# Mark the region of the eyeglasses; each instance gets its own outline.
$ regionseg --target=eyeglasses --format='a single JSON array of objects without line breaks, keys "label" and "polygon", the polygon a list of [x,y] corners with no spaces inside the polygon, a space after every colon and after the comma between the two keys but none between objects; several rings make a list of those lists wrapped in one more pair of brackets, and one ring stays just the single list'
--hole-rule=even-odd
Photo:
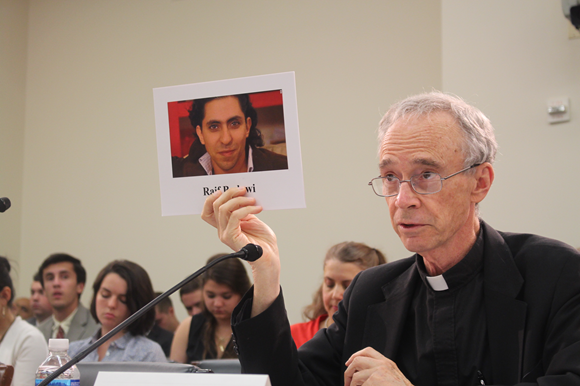
[{"label": "eyeglasses", "polygon": [[450,175],[443,177],[436,173],[432,172],[424,172],[420,174],[411,176],[409,180],[401,180],[393,175],[392,174],[382,177],[380,176],[372,179],[368,184],[373,190],[376,195],[383,197],[390,197],[395,196],[399,193],[400,187],[403,182],[409,182],[416,193],[424,195],[433,194],[441,191],[443,185],[443,181],[480,165],[482,163],[478,163],[470,166]]}]

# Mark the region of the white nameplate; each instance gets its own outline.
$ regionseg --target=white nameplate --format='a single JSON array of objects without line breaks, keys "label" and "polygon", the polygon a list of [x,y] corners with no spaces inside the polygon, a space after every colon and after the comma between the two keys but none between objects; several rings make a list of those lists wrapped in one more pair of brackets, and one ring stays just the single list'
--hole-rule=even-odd
[{"label": "white nameplate", "polygon": [[98,373],[94,386],[134,386],[153,385],[160,386],[164,385],[179,386],[189,386],[193,385],[200,386],[223,386],[227,385],[248,386],[271,386],[268,375],[237,374],[193,373],[163,373],[141,372],[108,372],[102,371]]}]

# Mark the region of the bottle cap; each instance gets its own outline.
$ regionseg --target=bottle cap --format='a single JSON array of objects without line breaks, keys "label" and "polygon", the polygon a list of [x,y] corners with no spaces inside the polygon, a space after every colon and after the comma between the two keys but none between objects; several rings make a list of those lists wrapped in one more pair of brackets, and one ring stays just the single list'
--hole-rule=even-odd
[{"label": "bottle cap", "polygon": [[49,339],[48,347],[49,351],[67,351],[69,347],[69,340],[67,339]]}]

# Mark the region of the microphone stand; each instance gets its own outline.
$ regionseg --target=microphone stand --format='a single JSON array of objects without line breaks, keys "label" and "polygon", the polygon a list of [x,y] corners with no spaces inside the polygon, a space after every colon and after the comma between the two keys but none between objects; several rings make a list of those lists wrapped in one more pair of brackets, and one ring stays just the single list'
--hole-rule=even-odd
[{"label": "microphone stand", "polygon": [[38,386],[46,386],[53,380],[70,368],[83,359],[94,350],[103,344],[119,332],[123,330],[148,311],[160,302],[178,290],[186,284],[200,275],[213,266],[227,259],[234,258],[240,258],[247,261],[256,261],[262,254],[262,248],[258,245],[248,244],[239,251],[216,259],[192,274],[170,289],[158,296],[103,336],[96,341],[69,361],[56,370],[40,382]]}]

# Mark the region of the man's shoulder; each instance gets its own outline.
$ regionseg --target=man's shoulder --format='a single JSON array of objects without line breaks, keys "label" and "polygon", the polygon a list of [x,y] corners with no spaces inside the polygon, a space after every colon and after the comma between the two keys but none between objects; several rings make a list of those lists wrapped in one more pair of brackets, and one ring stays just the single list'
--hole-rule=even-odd
[{"label": "man's shoulder", "polygon": [[83,322],[87,321],[91,318],[90,311],[80,303],[79,304],[76,313],[73,319],[73,322]]},{"label": "man's shoulder", "polygon": [[83,332],[81,337],[84,338],[90,336],[95,328],[98,324],[91,315],[90,310],[84,307],[80,302],[76,313],[71,323],[71,328],[75,326],[84,328],[84,332]]},{"label": "man's shoulder", "polygon": [[523,234],[499,232],[504,239],[513,257],[515,263],[522,272],[525,268],[543,272],[545,276],[556,275],[563,269],[567,269],[580,271],[580,252],[571,246],[558,240],[532,234]]},{"label": "man's shoulder", "polygon": [[414,264],[416,260],[416,256],[412,254],[412,256],[404,258],[389,262],[389,263],[369,268],[361,272],[361,275],[364,274],[365,280],[376,278],[380,278],[385,279],[397,277],[404,273]]},{"label": "man's shoulder", "polygon": [[174,337],[174,333],[171,332],[160,327],[156,324],[154,324],[154,325],[147,336],[147,338],[157,342],[169,340],[171,341]]},{"label": "man's shoulder", "polygon": [[413,278],[415,270],[414,269],[416,258],[414,254],[413,256],[397,260],[384,264],[366,269],[360,272],[356,279],[357,294],[355,296],[359,296],[373,302],[383,298],[385,288],[392,287],[396,283],[400,283],[404,284],[409,282]]},{"label": "man's shoulder", "polygon": [[183,172],[182,176],[184,177],[191,176],[198,176],[207,175],[207,173],[200,163],[198,159],[194,160],[188,158],[183,162],[181,167]]},{"label": "man's shoulder", "polygon": [[540,251],[557,249],[563,252],[570,253],[578,255],[578,251],[570,245],[558,240],[534,234],[506,232],[498,231],[508,246],[512,251],[518,252],[522,250],[540,250]]},{"label": "man's shoulder", "polygon": [[[577,260],[580,264],[580,253],[574,248],[564,242],[535,234],[527,233],[520,233],[497,231],[487,225],[487,233],[496,232],[501,238],[516,262],[521,260],[540,259],[550,259],[553,264],[558,260]],[[492,247],[498,247],[497,242],[492,241]],[[495,240],[492,235],[491,240]]]},{"label": "man's shoulder", "polygon": [[252,154],[254,166],[254,171],[264,171],[271,170],[288,169],[287,156],[262,148],[252,147]]},{"label": "man's shoulder", "polygon": [[506,271],[506,267],[513,263],[526,282],[531,280],[530,284],[541,282],[550,282],[564,274],[578,275],[580,271],[580,253],[573,247],[560,241],[535,234],[523,233],[504,232],[495,230],[488,225],[484,225],[486,232],[486,242],[484,246],[484,254],[492,263],[496,273]]},{"label": "man's shoulder", "polygon": [[43,332],[52,332],[52,326],[54,325],[54,321],[52,316],[49,317],[40,323],[36,325],[36,328]]}]

